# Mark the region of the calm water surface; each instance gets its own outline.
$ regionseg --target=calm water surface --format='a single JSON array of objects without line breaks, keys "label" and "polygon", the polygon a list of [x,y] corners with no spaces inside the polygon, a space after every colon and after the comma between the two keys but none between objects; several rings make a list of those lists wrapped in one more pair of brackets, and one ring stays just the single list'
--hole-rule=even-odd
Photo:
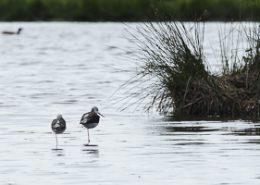
[{"label": "calm water surface", "polygon": [[[51,184],[69,185],[74,184],[109,184],[113,185],[136,184],[219,185],[260,184],[260,123],[255,123],[243,121],[167,121],[155,114],[148,115],[138,111],[134,112],[130,111],[120,112],[112,107],[110,97],[116,89],[132,75],[132,71],[135,67],[135,62],[131,59],[132,54],[126,50],[132,45],[125,38],[127,33],[125,24],[103,23],[0,23],[0,30],[15,30],[21,26],[25,29],[20,36],[0,36],[0,142],[0,184],[6,185]],[[87,112],[93,105],[97,105],[105,116],[98,127],[90,132],[91,136],[91,142],[98,146],[83,146],[87,141],[87,131],[78,124],[81,114]],[[65,133],[59,136],[59,147],[64,150],[52,150],[55,146],[55,138],[50,129],[50,123],[57,113],[62,113],[67,121],[67,129]],[[218,39],[215,24],[207,24],[208,33],[205,45],[210,46],[214,45]],[[209,56],[214,56],[210,47],[206,51]],[[116,94],[112,98],[118,98],[125,95]],[[219,65],[213,62],[213,66]]]}]

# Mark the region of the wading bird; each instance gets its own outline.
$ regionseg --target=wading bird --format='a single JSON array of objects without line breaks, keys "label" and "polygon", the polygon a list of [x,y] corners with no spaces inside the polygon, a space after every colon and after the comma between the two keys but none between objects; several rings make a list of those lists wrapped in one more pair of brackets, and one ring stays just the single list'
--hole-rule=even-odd
[{"label": "wading bird", "polygon": [[81,118],[80,123],[81,124],[86,128],[87,128],[88,134],[88,141],[87,146],[90,142],[89,129],[95,128],[98,124],[100,119],[100,116],[104,116],[102,114],[98,112],[98,109],[95,105],[91,110],[90,112],[83,114]]},{"label": "wading bird", "polygon": [[22,28],[18,28],[17,32],[9,31],[3,31],[2,34],[9,35],[19,35],[23,29]]},{"label": "wading bird", "polygon": [[58,146],[58,141],[57,134],[59,134],[63,133],[66,129],[66,122],[62,116],[61,114],[58,114],[56,119],[53,120],[51,126],[52,130],[55,134],[56,140],[56,150]]}]

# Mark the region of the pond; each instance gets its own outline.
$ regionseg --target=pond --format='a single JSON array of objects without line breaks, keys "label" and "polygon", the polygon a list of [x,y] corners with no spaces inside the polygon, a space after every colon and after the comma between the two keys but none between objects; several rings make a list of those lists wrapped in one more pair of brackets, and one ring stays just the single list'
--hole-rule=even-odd
[{"label": "pond", "polygon": [[[141,111],[119,111],[110,99],[121,98],[124,94],[114,93],[118,87],[131,77],[136,66],[129,48],[133,46],[127,38],[129,25],[135,27],[135,22],[127,25],[120,23],[64,23],[60,22],[42,23],[14,23],[0,23],[0,30],[16,30],[19,26],[24,28],[21,34],[12,36],[0,35],[0,88],[0,183],[5,185],[52,184],[62,185],[69,184],[103,184],[107,185],[126,184],[167,184],[190,185],[198,184],[202,185],[253,184],[258,185],[260,181],[260,123],[239,120],[219,121],[170,121],[154,113],[148,114]],[[87,131],[79,125],[79,120],[82,114],[89,111],[93,105],[98,106],[101,113],[105,115],[98,126],[90,132],[92,146],[84,146],[87,142]],[[55,150],[55,136],[51,131],[50,124],[58,113],[62,113],[67,122],[67,129],[64,134],[58,135],[60,150]],[[217,45],[217,23],[206,24],[208,34],[206,38],[207,54],[212,61],[213,68],[219,66],[214,60],[215,56],[211,46]]]}]

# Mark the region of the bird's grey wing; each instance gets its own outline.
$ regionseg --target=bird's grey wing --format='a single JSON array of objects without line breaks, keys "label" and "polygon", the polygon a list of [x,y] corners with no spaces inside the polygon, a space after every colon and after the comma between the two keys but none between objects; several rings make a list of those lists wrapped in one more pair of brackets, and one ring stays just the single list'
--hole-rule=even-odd
[{"label": "bird's grey wing", "polygon": [[52,124],[52,128],[57,122],[57,119],[55,119],[53,120],[51,126]]},{"label": "bird's grey wing", "polygon": [[59,123],[60,122],[56,119],[55,118],[52,122],[51,127],[54,132],[56,132],[58,127],[60,126]]},{"label": "bird's grey wing", "polygon": [[85,124],[87,121],[87,117],[89,113],[90,112],[83,114],[80,121],[80,124]]},{"label": "bird's grey wing", "polygon": [[62,118],[60,121],[60,125],[63,127],[66,127],[66,121]]}]

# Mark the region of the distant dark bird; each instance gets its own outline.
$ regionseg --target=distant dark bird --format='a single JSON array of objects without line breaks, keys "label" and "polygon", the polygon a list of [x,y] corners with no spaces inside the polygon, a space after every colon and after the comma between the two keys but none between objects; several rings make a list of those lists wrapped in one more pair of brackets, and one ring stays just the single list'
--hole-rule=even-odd
[{"label": "distant dark bird", "polygon": [[56,150],[58,146],[58,141],[57,134],[59,134],[63,133],[66,129],[66,122],[62,116],[61,114],[58,114],[56,119],[53,120],[51,126],[52,130],[55,134],[56,140]]},{"label": "distant dark bird", "polygon": [[9,31],[3,31],[2,34],[9,35],[19,35],[23,29],[22,28],[18,28],[17,32]]},{"label": "distant dark bird", "polygon": [[91,110],[90,112],[83,114],[81,118],[80,123],[81,124],[86,128],[87,128],[88,134],[88,145],[90,142],[89,129],[95,128],[99,123],[100,117],[100,116],[104,116],[102,114],[98,112],[98,109],[95,105]]}]

